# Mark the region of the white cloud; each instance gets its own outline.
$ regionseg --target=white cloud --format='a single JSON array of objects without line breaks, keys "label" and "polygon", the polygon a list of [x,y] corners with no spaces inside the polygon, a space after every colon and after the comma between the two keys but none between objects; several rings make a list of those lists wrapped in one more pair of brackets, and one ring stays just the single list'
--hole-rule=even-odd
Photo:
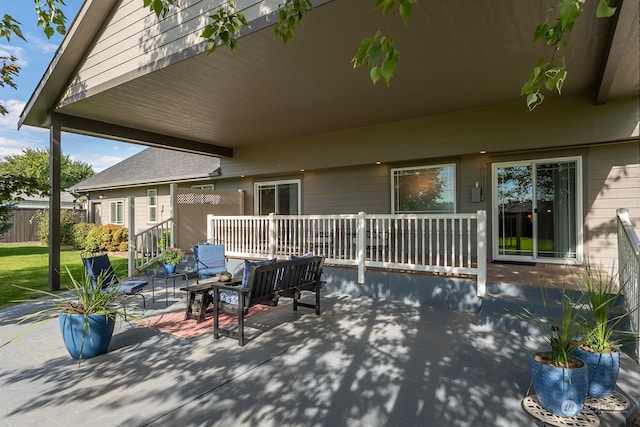
[{"label": "white cloud", "polygon": [[17,129],[17,125],[20,115],[25,107],[25,102],[18,100],[12,99],[8,100],[0,100],[0,103],[6,107],[9,113],[4,116],[0,115],[0,127],[14,131],[18,130]]},{"label": "white cloud", "polygon": [[10,45],[0,44],[0,56],[13,56],[19,59],[15,63],[21,67],[24,67],[28,65],[25,59],[24,50],[22,47],[14,46]]},{"label": "white cloud", "polygon": [[27,148],[28,144],[24,141],[7,138],[0,136],[0,160],[9,155],[21,154],[23,149]]},{"label": "white cloud", "polygon": [[91,165],[96,173],[108,168],[124,160],[127,156],[111,156],[106,155],[91,159],[83,158],[85,159],[79,157],[74,160],[80,160]]},{"label": "white cloud", "polygon": [[30,45],[40,52],[49,56],[58,49],[58,45],[53,43],[52,43],[47,39],[43,37],[37,36],[31,33],[27,33],[26,37]]}]

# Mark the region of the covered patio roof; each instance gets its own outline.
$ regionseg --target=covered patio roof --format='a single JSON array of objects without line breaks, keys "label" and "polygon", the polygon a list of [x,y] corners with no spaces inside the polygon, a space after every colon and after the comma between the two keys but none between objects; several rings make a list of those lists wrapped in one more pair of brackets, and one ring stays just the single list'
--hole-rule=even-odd
[{"label": "covered patio roof", "polygon": [[[84,88],[71,102],[59,103],[69,83],[118,2],[114,0],[87,0],[21,116],[20,125],[48,127],[52,111],[66,131],[230,157],[236,147],[275,142],[292,138],[522,100],[520,89],[537,59],[552,55],[549,46],[531,41],[535,26],[551,16],[546,13],[553,1],[519,3],[484,0],[470,3],[462,0],[417,2],[407,28],[396,16],[392,32],[401,55],[396,74],[389,88],[382,81],[373,86],[366,72],[349,64],[362,38],[389,26],[389,19],[365,4],[346,0],[321,1],[303,20],[292,41],[285,45],[273,35],[274,12],[268,10],[241,36],[237,53],[223,47],[207,56],[205,43],[158,60],[126,75],[116,75],[100,86]],[[620,0],[614,19],[595,18],[596,1],[590,1],[570,37],[571,46],[567,54],[568,78],[563,90],[565,94],[588,93],[595,103],[604,103],[612,99],[639,95],[638,1]]]}]

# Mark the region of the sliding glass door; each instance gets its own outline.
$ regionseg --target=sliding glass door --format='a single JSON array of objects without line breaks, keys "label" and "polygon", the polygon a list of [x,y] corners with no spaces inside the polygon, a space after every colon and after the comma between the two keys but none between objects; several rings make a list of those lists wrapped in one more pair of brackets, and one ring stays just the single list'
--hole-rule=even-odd
[{"label": "sliding glass door", "polygon": [[493,164],[494,199],[493,222],[493,243],[495,259],[527,261],[552,261],[581,260],[581,215],[580,158],[563,158],[532,161]]}]

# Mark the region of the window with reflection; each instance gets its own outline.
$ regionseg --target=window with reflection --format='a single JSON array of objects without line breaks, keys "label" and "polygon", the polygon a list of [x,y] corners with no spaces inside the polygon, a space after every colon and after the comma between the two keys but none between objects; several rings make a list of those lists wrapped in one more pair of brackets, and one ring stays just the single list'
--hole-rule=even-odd
[{"label": "window with reflection", "polygon": [[396,214],[413,213],[455,213],[456,209],[455,202],[455,164],[450,164],[392,169],[392,213]]}]

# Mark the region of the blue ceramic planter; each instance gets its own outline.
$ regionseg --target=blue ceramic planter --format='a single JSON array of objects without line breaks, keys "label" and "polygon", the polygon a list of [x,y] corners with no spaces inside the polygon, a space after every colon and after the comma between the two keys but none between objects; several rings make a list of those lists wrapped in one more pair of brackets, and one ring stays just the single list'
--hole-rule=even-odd
[{"label": "blue ceramic planter", "polygon": [[115,325],[115,319],[109,319],[106,315],[88,315],[89,324],[84,333],[84,344],[83,341],[84,315],[80,314],[71,314],[61,313],[59,316],[59,321],[64,343],[71,357],[75,359],[88,359],[106,353],[112,337]]},{"label": "blue ceramic planter", "polygon": [[542,406],[548,411],[555,415],[562,417],[572,417],[578,414],[583,408],[587,393],[588,381],[588,369],[586,364],[579,368],[573,368],[569,369],[552,366],[536,361],[534,357],[537,351],[529,355],[530,368],[535,392]]},{"label": "blue ceramic planter", "polygon": [[176,265],[164,264],[164,268],[165,272],[167,275],[172,274],[174,274],[176,270]]},{"label": "blue ceramic planter", "polygon": [[616,385],[620,361],[618,352],[606,353],[599,353],[578,349],[574,354],[584,362],[588,367],[589,372],[588,377],[589,382],[588,389],[588,395],[597,398],[603,398],[609,396],[614,390]]}]

